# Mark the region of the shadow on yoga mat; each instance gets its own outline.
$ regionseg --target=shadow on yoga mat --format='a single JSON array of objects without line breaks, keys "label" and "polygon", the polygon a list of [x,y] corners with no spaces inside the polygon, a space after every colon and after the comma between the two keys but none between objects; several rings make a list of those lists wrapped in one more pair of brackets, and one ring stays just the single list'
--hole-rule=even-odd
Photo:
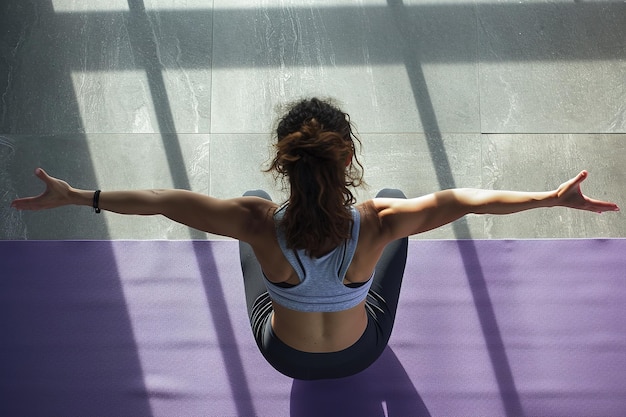
[{"label": "shadow on yoga mat", "polygon": [[399,360],[389,345],[380,357],[370,368],[356,375],[342,379],[309,381],[293,380],[290,402],[290,417],[349,416],[398,416],[429,417],[430,413]]},{"label": "shadow on yoga mat", "polygon": [[100,242],[96,245],[76,242],[0,242],[0,416],[52,415],[65,416],[123,415],[152,416],[144,382],[144,376],[118,269],[111,242]]}]

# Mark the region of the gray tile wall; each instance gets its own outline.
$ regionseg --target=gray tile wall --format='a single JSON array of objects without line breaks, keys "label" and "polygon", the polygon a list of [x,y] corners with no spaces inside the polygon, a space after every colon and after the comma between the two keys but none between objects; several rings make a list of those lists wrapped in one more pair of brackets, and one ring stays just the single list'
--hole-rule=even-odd
[{"label": "gray tile wall", "polygon": [[[362,158],[369,187],[357,191],[360,202],[371,197],[382,187],[402,188],[410,198],[453,186],[529,190],[552,189],[582,169],[591,171],[583,189],[591,195],[625,205],[626,117],[626,2],[569,2],[341,1],[216,0],[212,2],[188,1],[183,8],[174,1],[80,2],[65,0],[6,0],[0,10],[0,239],[183,239],[207,237],[159,218],[126,217],[108,213],[96,215],[86,208],[66,208],[37,213],[19,213],[7,207],[13,198],[39,192],[42,188],[31,173],[38,165],[80,187],[105,189],[181,187],[225,198],[241,195],[247,188],[266,188],[277,201],[285,197],[279,185],[260,170],[268,159],[272,125],[283,104],[304,96],[335,97],[350,114],[364,143]],[[626,220],[621,213],[594,214],[548,209],[508,216],[473,216],[417,238],[545,238],[626,237]]]}]

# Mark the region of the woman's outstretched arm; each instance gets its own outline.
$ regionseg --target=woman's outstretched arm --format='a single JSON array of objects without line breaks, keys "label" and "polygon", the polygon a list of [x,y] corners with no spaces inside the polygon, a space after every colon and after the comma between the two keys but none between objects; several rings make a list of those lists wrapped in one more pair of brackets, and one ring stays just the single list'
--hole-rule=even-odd
[{"label": "woman's outstretched arm", "polygon": [[376,199],[374,203],[377,209],[384,229],[391,239],[421,233],[449,223],[467,214],[510,214],[531,209],[553,207],[564,207],[601,213],[607,211],[619,211],[618,206],[613,203],[589,198],[582,193],[580,185],[588,176],[587,171],[583,171],[575,177],[559,186],[556,190],[541,192],[528,192],[470,189],[466,188],[445,190],[414,199],[406,200]]},{"label": "woman's outstretched arm", "polygon": [[[179,223],[207,232],[249,241],[249,236],[254,229],[254,221],[258,218],[265,200],[248,197],[224,200],[215,198],[185,190],[137,190],[135,191],[111,191],[101,192],[98,199],[98,207],[103,210],[124,214],[137,215],[163,215]],[[46,186],[45,191],[38,196],[15,199],[10,206],[19,210],[44,210],[69,205],[79,205],[91,207],[94,203],[94,191],[76,189],[64,181],[50,176],[40,167],[34,173]]]}]

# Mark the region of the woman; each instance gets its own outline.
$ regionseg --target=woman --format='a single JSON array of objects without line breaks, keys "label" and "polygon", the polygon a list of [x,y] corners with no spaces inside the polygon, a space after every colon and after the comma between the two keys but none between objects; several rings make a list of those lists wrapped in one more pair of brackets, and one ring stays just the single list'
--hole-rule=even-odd
[{"label": "woman", "polygon": [[314,98],[296,103],[280,121],[277,130],[276,153],[269,170],[287,179],[290,187],[289,201],[282,206],[274,204],[264,192],[251,192],[240,198],[222,200],[184,190],[161,190],[97,192],[77,189],[37,168],[36,174],[47,186],[40,196],[14,200],[12,207],[22,210],[38,210],[74,204],[125,214],[161,215],[199,230],[239,239],[248,311],[256,341],[265,358],[279,371],[294,378],[311,379],[344,377],[366,369],[383,352],[391,333],[406,259],[407,237],[447,224],[469,213],[507,214],[535,208],[561,206],[597,212],[620,210],[615,204],[588,198],[581,193],[580,184],[588,176],[585,171],[550,192],[523,192],[470,189],[451,189],[413,199],[405,199],[400,191],[384,190],[374,199],[357,205],[349,187],[359,185],[362,177],[361,166],[355,154],[355,141],[348,115],[329,103]]}]

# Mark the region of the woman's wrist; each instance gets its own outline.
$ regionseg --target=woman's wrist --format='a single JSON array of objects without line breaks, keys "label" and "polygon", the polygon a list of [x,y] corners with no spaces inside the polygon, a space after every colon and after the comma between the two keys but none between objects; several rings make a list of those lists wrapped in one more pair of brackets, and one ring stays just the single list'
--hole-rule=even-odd
[{"label": "woman's wrist", "polygon": [[94,191],[77,189],[71,188],[69,194],[69,204],[73,205],[86,206],[93,206]]},{"label": "woman's wrist", "polygon": [[542,199],[542,203],[543,207],[555,207],[560,205],[557,191],[548,191],[550,192],[545,192],[543,193],[544,195]]}]

